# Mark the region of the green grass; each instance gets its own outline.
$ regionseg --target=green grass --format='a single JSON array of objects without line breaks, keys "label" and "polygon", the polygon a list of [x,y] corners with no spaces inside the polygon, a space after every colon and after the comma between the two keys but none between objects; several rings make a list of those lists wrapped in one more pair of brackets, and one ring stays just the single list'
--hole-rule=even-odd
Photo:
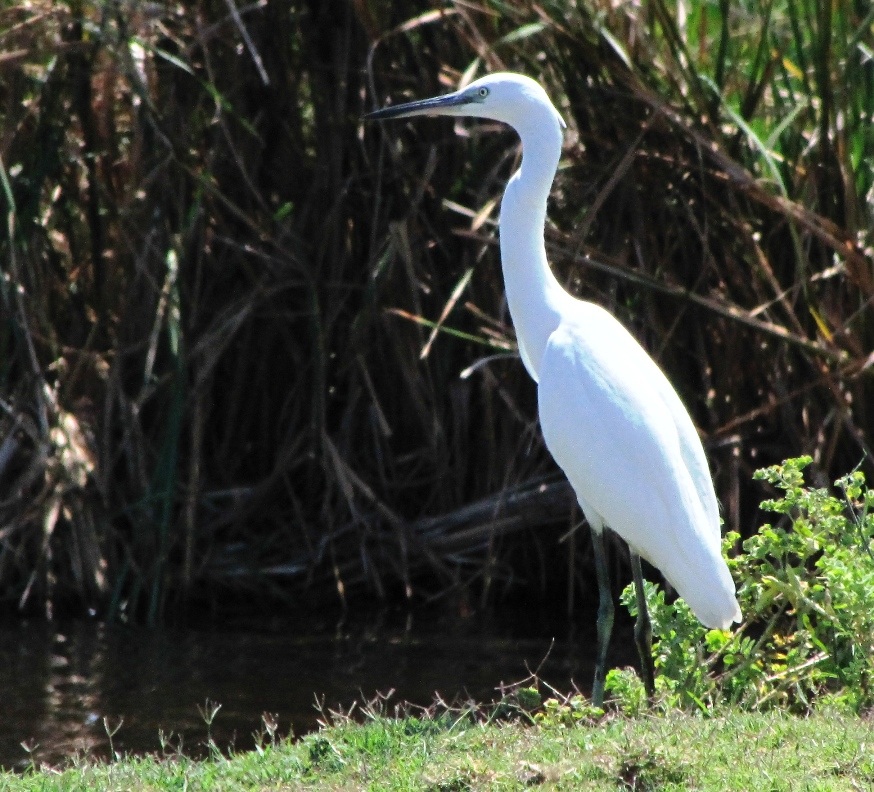
[{"label": "green grass", "polygon": [[198,762],[179,756],[123,759],[110,764],[81,763],[64,771],[33,771],[20,776],[0,774],[0,792],[29,792],[33,790],[280,790],[303,789],[338,790],[497,790],[530,788],[588,790],[621,789],[652,790],[850,790],[870,788],[874,781],[874,753],[869,749],[874,735],[871,720],[823,712],[802,718],[779,713],[740,714],[726,711],[708,718],[673,711],[663,715],[613,716],[571,727],[525,725],[520,723],[473,724],[468,720],[375,717],[363,725],[343,722],[295,742],[283,741],[252,752]]}]

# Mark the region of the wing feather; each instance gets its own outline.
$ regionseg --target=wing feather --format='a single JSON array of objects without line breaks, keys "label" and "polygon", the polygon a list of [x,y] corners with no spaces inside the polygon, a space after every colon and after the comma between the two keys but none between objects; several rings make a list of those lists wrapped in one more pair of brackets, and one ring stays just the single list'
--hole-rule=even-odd
[{"label": "wing feather", "polygon": [[563,322],[550,337],[541,364],[538,390],[540,419],[547,446],[568,477],[591,521],[607,524],[643,556],[660,569],[701,620],[709,626],[727,627],[739,614],[733,582],[721,554],[717,505],[702,446],[689,416],[664,374],[621,324],[607,312],[591,303],[579,303],[574,322]]}]

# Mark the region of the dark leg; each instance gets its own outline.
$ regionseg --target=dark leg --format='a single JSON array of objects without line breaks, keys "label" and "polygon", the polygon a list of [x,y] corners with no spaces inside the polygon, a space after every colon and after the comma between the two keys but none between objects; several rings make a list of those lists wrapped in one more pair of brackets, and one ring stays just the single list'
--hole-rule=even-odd
[{"label": "dark leg", "polygon": [[593,529],[591,532],[594,554],[596,574],[599,591],[599,604],[597,620],[597,650],[595,672],[592,693],[592,704],[599,707],[603,705],[607,653],[613,624],[614,612],[604,540],[603,532]]},{"label": "dark leg", "polygon": [[652,654],[652,631],[645,598],[640,556],[633,550],[629,548],[632,566],[638,615],[635,623],[634,632],[635,641],[641,662],[641,670],[643,681],[648,697],[653,698],[655,693],[654,678],[654,670]]}]

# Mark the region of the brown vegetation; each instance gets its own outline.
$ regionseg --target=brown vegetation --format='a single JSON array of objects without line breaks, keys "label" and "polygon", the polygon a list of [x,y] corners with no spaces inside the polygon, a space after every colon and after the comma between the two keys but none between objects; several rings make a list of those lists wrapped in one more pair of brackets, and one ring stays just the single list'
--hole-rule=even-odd
[{"label": "brown vegetation", "polygon": [[480,124],[431,121],[382,129],[362,126],[361,114],[386,100],[433,96],[472,74],[509,67],[540,78],[570,123],[564,164],[556,183],[547,240],[556,270],[572,290],[612,309],[665,367],[705,437],[727,523],[751,532],[760,493],[749,488],[752,469],[802,452],[812,454],[822,484],[869,458],[874,418],[874,271],[874,77],[872,16],[861,3],[698,6],[682,17],[664,0],[639,5],[563,2],[407,3],[279,0],[146,3],[32,0],[0,9],[0,146],[4,229],[0,250],[0,588],[8,610],[83,610],[155,621],[176,603],[242,589],[283,597],[424,596],[471,590],[485,598],[514,584],[538,590],[561,570],[578,570],[584,541],[556,541],[579,517],[536,429],[535,390],[515,356],[494,240],[499,195],[520,154],[513,134]]}]

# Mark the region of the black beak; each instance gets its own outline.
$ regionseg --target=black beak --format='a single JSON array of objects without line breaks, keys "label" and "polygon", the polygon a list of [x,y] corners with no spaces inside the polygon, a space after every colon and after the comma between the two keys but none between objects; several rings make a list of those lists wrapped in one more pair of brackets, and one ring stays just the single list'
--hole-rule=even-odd
[{"label": "black beak", "polygon": [[442,115],[446,109],[469,104],[471,100],[463,94],[458,92],[442,96],[386,107],[369,113],[364,116],[365,120],[382,120],[421,115]]}]

